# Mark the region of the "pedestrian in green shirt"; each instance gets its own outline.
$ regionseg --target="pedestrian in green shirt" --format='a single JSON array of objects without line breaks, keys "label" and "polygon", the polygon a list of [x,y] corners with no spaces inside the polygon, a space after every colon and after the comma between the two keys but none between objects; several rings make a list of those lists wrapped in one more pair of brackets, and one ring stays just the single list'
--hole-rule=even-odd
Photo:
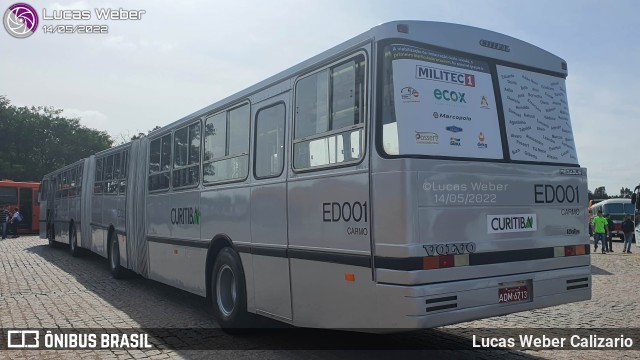
[{"label": "pedestrian in green shirt", "polygon": [[602,210],[598,210],[597,215],[593,218],[594,238],[594,252],[596,252],[598,248],[598,243],[600,239],[602,242],[602,254],[606,254],[607,249],[606,240],[606,231],[608,223],[607,219],[602,216]]}]

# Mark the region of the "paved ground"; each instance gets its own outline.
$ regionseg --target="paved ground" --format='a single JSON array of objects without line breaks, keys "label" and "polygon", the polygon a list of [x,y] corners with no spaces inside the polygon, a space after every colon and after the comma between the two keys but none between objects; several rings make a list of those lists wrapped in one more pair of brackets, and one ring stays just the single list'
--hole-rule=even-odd
[{"label": "paved ground", "polygon": [[[135,358],[166,359],[178,358],[307,359],[462,358],[521,358],[530,359],[543,358],[556,359],[640,358],[640,351],[544,351],[472,350],[470,341],[462,334],[472,334],[476,328],[640,328],[640,294],[633,284],[640,273],[640,247],[632,254],[621,254],[622,243],[614,243],[614,253],[605,255],[599,254],[592,255],[593,283],[593,297],[591,301],[470,322],[450,327],[404,334],[384,335],[368,335],[331,331],[290,329],[264,330],[239,337],[230,336],[219,331],[202,298],[135,276],[117,282],[110,277],[106,260],[94,255],[73,259],[66,249],[52,249],[40,238],[27,236],[14,239],[0,240],[0,328],[75,328],[123,329],[128,328],[214,328],[191,336],[203,336],[226,350],[207,351],[154,349],[150,350],[92,350],[0,351],[0,359],[33,358],[107,358],[112,359]],[[310,348],[322,348],[324,344],[337,344],[342,348],[348,348],[350,343],[364,343],[412,350],[402,351],[378,350],[365,351],[333,350],[306,350]],[[418,349],[434,344],[448,343],[469,350],[457,351],[423,351]],[[176,335],[170,333],[161,340],[171,343]],[[281,350],[303,347],[303,350]]]}]

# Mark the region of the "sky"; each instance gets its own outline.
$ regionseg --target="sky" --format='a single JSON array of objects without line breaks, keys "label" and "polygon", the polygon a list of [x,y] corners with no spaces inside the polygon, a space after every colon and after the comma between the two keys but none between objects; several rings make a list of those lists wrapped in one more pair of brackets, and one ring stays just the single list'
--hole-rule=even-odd
[{"label": "sky", "polygon": [[[591,1],[587,0],[539,1],[478,0],[436,1],[427,0],[385,1],[326,0],[220,1],[175,0],[101,1],[46,1],[24,0],[41,15],[37,32],[28,38],[16,39],[0,28],[0,93],[17,106],[50,106],[65,110],[65,116],[80,118],[83,125],[108,132],[119,144],[140,132],[166,125],[307,59],[381,23],[396,20],[424,20],[457,23],[488,29],[526,41],[561,57],[568,62],[567,88],[572,125],[580,164],[588,169],[589,189],[605,186],[609,195],[619,194],[621,186],[632,188],[640,183],[640,157],[635,156],[636,125],[640,120],[640,32],[637,28],[640,1]],[[43,33],[45,25],[108,25],[107,34],[75,34]],[[95,8],[144,10],[140,20],[97,20]],[[54,10],[91,10],[91,20],[43,20],[43,8],[51,17]],[[3,2],[2,13],[14,2]]]}]

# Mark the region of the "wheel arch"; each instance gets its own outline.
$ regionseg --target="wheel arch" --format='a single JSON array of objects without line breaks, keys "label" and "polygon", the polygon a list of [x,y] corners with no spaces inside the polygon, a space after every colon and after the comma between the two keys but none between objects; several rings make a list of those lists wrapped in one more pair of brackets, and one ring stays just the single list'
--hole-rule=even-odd
[{"label": "wheel arch", "polygon": [[[216,258],[221,250],[227,247],[231,247],[234,251],[238,252],[229,236],[225,234],[219,234],[214,236],[209,245],[207,253],[205,273],[206,295],[207,300],[211,300],[212,293],[211,284],[211,274]],[[242,260],[240,256],[237,257],[240,259],[240,269],[244,278],[245,290],[246,295],[246,276],[244,273],[244,265],[242,264]]]}]

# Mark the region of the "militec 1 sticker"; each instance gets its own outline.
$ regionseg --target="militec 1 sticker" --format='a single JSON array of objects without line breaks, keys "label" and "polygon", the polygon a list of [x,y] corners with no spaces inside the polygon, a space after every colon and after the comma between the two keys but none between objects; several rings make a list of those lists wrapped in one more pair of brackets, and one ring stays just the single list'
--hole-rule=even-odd
[{"label": "militec 1 sticker", "polygon": [[509,214],[505,215],[487,215],[487,230],[489,234],[496,233],[532,232],[533,231],[537,231],[537,221],[536,214]]}]

